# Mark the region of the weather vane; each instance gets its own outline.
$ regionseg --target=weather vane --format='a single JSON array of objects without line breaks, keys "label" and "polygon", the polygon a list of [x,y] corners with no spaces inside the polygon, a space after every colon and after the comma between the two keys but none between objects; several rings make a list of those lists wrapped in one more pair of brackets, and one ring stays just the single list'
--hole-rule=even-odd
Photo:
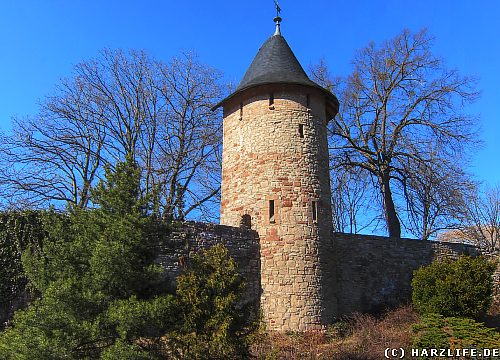
[{"label": "weather vane", "polygon": [[274,0],[274,1],[276,8],[276,18],[279,18],[280,16],[281,9],[279,5],[277,0]]},{"label": "weather vane", "polygon": [[278,3],[278,0],[274,0],[274,1],[276,8],[276,17],[272,20],[274,20],[276,24],[276,28],[275,35],[280,35],[280,23],[282,19],[280,16],[281,9]]}]

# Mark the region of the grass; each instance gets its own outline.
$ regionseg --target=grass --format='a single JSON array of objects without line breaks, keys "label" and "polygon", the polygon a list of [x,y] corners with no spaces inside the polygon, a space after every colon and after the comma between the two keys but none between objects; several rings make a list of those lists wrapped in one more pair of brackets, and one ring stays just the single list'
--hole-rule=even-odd
[{"label": "grass", "polygon": [[409,306],[405,306],[387,313],[378,318],[368,314],[358,314],[345,318],[331,326],[324,332],[288,333],[262,333],[257,336],[251,348],[251,352],[255,359],[269,360],[304,359],[367,360],[384,358],[384,352],[386,348],[410,348],[412,341],[412,326],[419,318],[415,311]]},{"label": "grass", "polygon": [[[369,314],[357,314],[341,319],[324,332],[289,333],[285,334],[276,332],[260,332],[255,338],[251,347],[251,353],[254,359],[263,360],[285,360],[292,359],[317,360],[321,359],[350,360],[375,360],[384,359],[385,348],[404,348],[407,354],[412,345],[415,334],[412,325],[420,321],[420,317],[411,306],[404,306],[393,310],[389,311],[377,317]],[[500,301],[496,300],[492,305],[487,315],[483,320],[488,326],[500,331]]]}]

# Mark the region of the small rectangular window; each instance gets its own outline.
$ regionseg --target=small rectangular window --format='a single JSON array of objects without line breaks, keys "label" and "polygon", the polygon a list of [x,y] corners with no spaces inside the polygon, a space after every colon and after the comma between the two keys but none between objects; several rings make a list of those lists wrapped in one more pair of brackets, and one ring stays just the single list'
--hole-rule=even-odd
[{"label": "small rectangular window", "polygon": [[318,217],[318,214],[317,209],[318,211],[317,205],[317,201],[312,201],[312,218],[313,222],[316,222]]},{"label": "small rectangular window", "polygon": [[303,124],[299,124],[299,130],[298,128],[299,133],[299,137],[302,138],[304,138],[304,126]]},{"label": "small rectangular window", "polygon": [[310,108],[310,94],[307,94],[306,97],[306,107],[309,108]]},{"label": "small rectangular window", "polygon": [[270,93],[269,98],[269,106],[275,105],[274,104],[274,93]]},{"label": "small rectangular window", "polygon": [[240,103],[240,120],[242,120],[243,116],[243,103]]},{"label": "small rectangular window", "polygon": [[274,200],[269,200],[269,219],[270,223],[275,223],[275,204]]}]

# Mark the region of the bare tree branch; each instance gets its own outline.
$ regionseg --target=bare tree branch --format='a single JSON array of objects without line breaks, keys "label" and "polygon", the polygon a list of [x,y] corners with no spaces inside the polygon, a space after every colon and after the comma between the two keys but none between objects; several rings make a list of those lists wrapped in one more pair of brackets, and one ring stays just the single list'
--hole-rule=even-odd
[{"label": "bare tree branch", "polygon": [[[335,120],[331,122],[330,136],[331,156],[335,168],[355,169],[359,172],[365,172],[376,179],[376,187],[379,192],[389,236],[401,237],[401,221],[406,210],[410,220],[402,225],[426,239],[444,225],[437,218],[449,215],[453,201],[438,203],[437,197],[427,201],[422,197],[428,188],[426,196],[431,196],[430,188],[425,187],[421,179],[434,180],[433,194],[438,197],[438,193],[445,194],[437,188],[456,188],[452,175],[444,173],[438,176],[443,169],[440,164],[455,164],[454,171],[464,179],[463,172],[457,163],[465,158],[466,150],[476,144],[475,119],[463,113],[463,106],[478,98],[474,79],[462,76],[455,70],[447,70],[442,61],[431,53],[432,39],[425,30],[414,34],[405,29],[401,34],[379,46],[371,44],[357,53],[353,61],[354,71],[344,81],[330,80],[324,61],[313,69],[313,78],[322,84],[331,87],[339,96],[341,108]],[[430,216],[428,205],[433,204],[434,215]],[[425,202],[427,210],[423,211],[421,200]],[[425,220],[416,220],[417,216],[426,216]],[[425,227],[417,229],[417,223]]]},{"label": "bare tree branch", "polygon": [[224,86],[221,82],[221,73],[199,62],[194,54],[184,53],[167,63],[157,61],[140,51],[123,52],[105,49],[97,59],[83,62],[75,66],[73,78],[62,80],[55,94],[46,98],[41,104],[39,113],[35,117],[14,119],[13,134],[1,136],[0,184],[3,195],[14,202],[38,206],[65,203],[80,207],[91,206],[91,189],[101,177],[105,165],[111,166],[131,155],[143,170],[142,192],[157,197],[156,203],[165,217],[182,220],[187,216],[217,216],[218,208],[211,202],[218,199],[220,179],[221,114],[211,112],[211,107],[221,99]]}]

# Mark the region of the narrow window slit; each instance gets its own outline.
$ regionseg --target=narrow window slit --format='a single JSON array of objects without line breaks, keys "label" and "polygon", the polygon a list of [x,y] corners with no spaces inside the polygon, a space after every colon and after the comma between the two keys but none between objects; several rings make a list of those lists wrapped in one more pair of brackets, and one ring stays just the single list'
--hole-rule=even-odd
[{"label": "narrow window slit", "polygon": [[269,200],[269,219],[270,223],[275,223],[275,204],[274,200]]},{"label": "narrow window slit", "polygon": [[243,118],[243,103],[240,103],[240,120],[244,119]]},{"label": "narrow window slit", "polygon": [[270,93],[269,98],[269,106],[273,106],[274,104],[274,93]]},{"label": "narrow window slit", "polygon": [[309,108],[310,108],[310,94],[307,94],[306,97],[306,107]]},{"label": "narrow window slit", "polygon": [[313,222],[316,222],[318,217],[318,212],[317,201],[312,201],[312,218]]},{"label": "narrow window slit", "polygon": [[304,138],[304,126],[303,124],[299,124],[299,128],[298,129],[299,133],[299,137],[302,138]]}]

